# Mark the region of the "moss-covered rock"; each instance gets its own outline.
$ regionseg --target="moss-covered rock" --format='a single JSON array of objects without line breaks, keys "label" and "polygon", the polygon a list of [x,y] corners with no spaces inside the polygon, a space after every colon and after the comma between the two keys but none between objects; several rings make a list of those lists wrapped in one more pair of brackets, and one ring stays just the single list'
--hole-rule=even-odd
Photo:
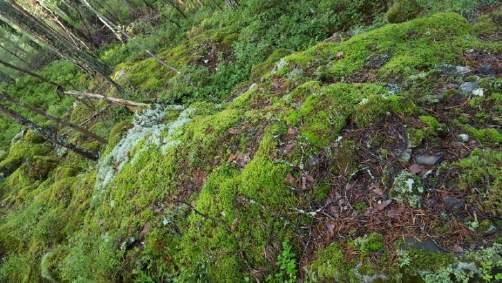
[{"label": "moss-covered rock", "polygon": [[407,204],[413,208],[417,208],[421,207],[422,196],[425,191],[422,181],[419,177],[406,171],[402,171],[394,180],[390,193],[392,198],[399,202]]}]

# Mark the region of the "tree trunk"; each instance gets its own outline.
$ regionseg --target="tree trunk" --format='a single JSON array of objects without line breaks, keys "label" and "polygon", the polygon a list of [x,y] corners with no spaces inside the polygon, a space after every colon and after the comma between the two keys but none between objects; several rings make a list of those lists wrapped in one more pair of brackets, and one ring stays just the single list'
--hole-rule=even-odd
[{"label": "tree trunk", "polygon": [[39,135],[44,139],[52,144],[64,147],[86,158],[94,161],[98,160],[99,156],[97,152],[92,152],[77,145],[71,143],[67,141],[62,137],[58,136],[54,131],[41,127],[30,120],[26,118],[17,112],[13,111],[1,104],[0,105],[0,113],[10,118],[19,124],[30,129]]},{"label": "tree trunk", "polygon": [[10,102],[14,104],[22,107],[32,112],[40,115],[48,119],[56,122],[60,126],[65,126],[73,129],[79,132],[85,136],[93,139],[97,141],[102,144],[106,144],[107,143],[106,139],[100,137],[84,128],[70,122],[65,121],[59,118],[47,113],[40,109],[31,106],[5,93],[0,92],[0,99]]},{"label": "tree trunk", "polygon": [[50,84],[57,87],[58,88],[63,88],[61,85],[46,78],[28,70],[23,68],[18,67],[2,60],[0,58],[0,64],[25,74],[29,75],[38,79],[42,81],[43,82]]},{"label": "tree trunk", "polygon": [[123,106],[129,107],[133,109],[149,107],[149,104],[132,101],[118,98],[114,97],[106,96],[99,94],[75,91],[66,91],[63,93],[79,98],[88,98],[95,99],[104,100],[110,103],[118,105]]},{"label": "tree trunk", "polygon": [[[0,1],[0,15],[6,18],[15,24],[27,33],[31,34],[52,48],[58,55],[71,61],[85,70],[91,72],[95,72],[101,75],[110,82],[109,74],[111,73],[110,67],[93,55],[85,51],[76,50],[68,40],[54,32],[53,29],[48,26],[34,17],[21,7],[14,3],[10,2]],[[123,89],[113,82],[112,85],[116,87],[119,92],[123,93]]]},{"label": "tree trunk", "polygon": [[121,32],[115,24],[97,11],[88,1],[89,0],[81,0],[83,4],[85,4],[98,18],[116,37],[119,41],[124,43],[126,41],[123,37]]},{"label": "tree trunk", "polygon": [[13,56],[20,61],[27,65],[29,65],[29,63],[23,58],[18,55],[18,54],[11,50],[5,47],[0,43],[0,49],[4,50],[4,51]]}]

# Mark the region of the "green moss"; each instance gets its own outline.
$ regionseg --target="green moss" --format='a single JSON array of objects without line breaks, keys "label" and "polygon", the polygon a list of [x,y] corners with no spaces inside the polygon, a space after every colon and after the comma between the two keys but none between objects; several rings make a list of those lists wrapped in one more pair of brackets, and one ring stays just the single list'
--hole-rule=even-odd
[{"label": "green moss", "polygon": [[326,281],[347,282],[347,274],[350,270],[350,266],[345,258],[342,250],[338,244],[333,243],[327,247],[321,250],[316,253],[316,259],[312,262],[308,268],[308,273],[314,283],[318,280],[322,281]]},{"label": "green moss", "polygon": [[407,130],[409,145],[413,148],[417,147],[422,144],[422,143],[427,136],[426,130],[422,129],[411,128]]},{"label": "green moss", "polygon": [[466,132],[472,137],[482,143],[492,144],[496,144],[497,145],[502,144],[502,134],[499,129],[491,128],[486,128],[478,129],[466,124],[462,126],[464,131]]},{"label": "green moss", "polygon": [[384,239],[382,235],[378,233],[373,232],[368,235],[354,239],[350,244],[358,251],[363,258],[373,253],[380,252],[384,250]]},{"label": "green moss", "polygon": [[412,248],[408,248],[399,250],[399,265],[402,273],[409,277],[419,277],[424,271],[431,272],[437,271],[447,266],[455,261],[455,258],[451,254],[424,250]]},{"label": "green moss", "polygon": [[100,155],[105,156],[111,152],[115,146],[119,143],[126,131],[132,127],[131,122],[127,120],[115,124],[111,130],[108,139],[108,143],[104,152]]},{"label": "green moss", "polygon": [[[353,85],[340,83],[327,86],[321,89],[320,92],[308,96],[298,111],[292,112],[287,119],[293,126],[298,126],[303,137],[310,143],[319,147],[323,147],[333,140],[346,125],[351,114],[355,112],[358,104],[366,98],[373,96],[377,96],[385,93],[383,87],[371,84],[355,84]],[[361,114],[356,115],[356,120],[363,124],[368,122],[369,118],[379,114],[380,110],[371,109],[366,111],[362,110]]]},{"label": "green moss", "polygon": [[274,162],[270,158],[276,146],[274,135],[275,130],[270,129],[261,141],[259,150],[249,164],[240,172],[227,167],[220,168],[212,175],[197,198],[196,207],[197,211],[204,211],[208,217],[193,213],[190,219],[190,228],[183,237],[184,249],[182,261],[189,270],[202,266],[206,266],[205,274],[213,281],[239,281],[243,279],[244,262],[237,255],[241,252],[245,252],[248,264],[262,268],[269,268],[262,253],[271,244],[268,235],[272,230],[278,239],[283,239],[289,228],[277,226],[277,215],[284,215],[296,202],[294,196],[284,181],[289,170],[288,165]]},{"label": "green moss", "polygon": [[419,116],[420,121],[423,123],[431,130],[435,133],[444,129],[444,125],[439,122],[435,117],[428,115],[421,115],[423,116]]},{"label": "green moss", "polygon": [[502,153],[494,150],[483,150],[477,149],[472,152],[470,156],[457,162],[452,165],[455,169],[459,170],[460,174],[457,182],[460,188],[466,190],[480,190],[483,192],[482,197],[482,204],[487,212],[500,216],[502,215],[502,207],[499,200],[502,196],[502,169]]},{"label": "green moss", "polygon": [[[378,69],[378,75],[385,78],[390,77],[402,77],[415,74],[420,70],[433,68],[436,64],[455,63],[460,58],[464,49],[469,43],[465,39],[469,32],[469,28],[464,18],[456,14],[438,14],[430,17],[418,19],[398,25],[388,25],[366,33],[359,34],[340,44],[329,44],[323,43],[304,52],[309,56],[313,56],[317,62],[329,62],[324,72],[326,76],[335,79],[346,78],[358,71],[363,70],[369,57],[376,52],[380,54],[387,54],[390,58]],[[334,60],[336,54],[343,54],[342,58]]]},{"label": "green moss", "polygon": [[387,19],[390,23],[399,23],[407,21],[412,19],[421,13],[421,8],[418,4],[416,0],[394,0],[394,2],[390,8],[385,15]]},{"label": "green moss", "polygon": [[2,172],[6,175],[10,174],[14,170],[20,166],[23,161],[28,159],[32,159],[36,156],[43,156],[49,153],[51,149],[48,145],[38,143],[34,144],[24,139],[15,143],[9,148],[9,152],[7,156],[0,162],[0,172]]}]

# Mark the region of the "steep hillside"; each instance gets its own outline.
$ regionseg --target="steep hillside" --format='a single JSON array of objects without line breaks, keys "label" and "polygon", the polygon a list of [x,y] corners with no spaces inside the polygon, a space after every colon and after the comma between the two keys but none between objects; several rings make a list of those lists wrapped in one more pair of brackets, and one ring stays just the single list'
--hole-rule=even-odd
[{"label": "steep hillside", "polygon": [[[61,109],[71,109],[70,120],[81,123],[88,121],[100,135],[108,135],[108,144],[100,148],[96,141],[83,141],[87,147],[102,150],[98,163],[81,159],[77,154],[50,146],[29,130],[13,140],[7,152],[0,152],[0,199],[0,279],[11,282],[494,282],[502,280],[502,151],[502,76],[501,9],[495,5],[467,18],[457,13],[430,13],[440,8],[402,7],[395,3],[385,18],[396,23],[385,23],[382,8],[368,14],[368,22],[337,21],[336,34],[316,44],[272,44],[252,62],[253,55],[240,58],[230,46],[248,36],[237,24],[232,31],[205,23],[159,54],[168,62],[175,62],[180,74],[166,72],[152,59],[129,57],[115,67],[117,81],[139,86],[132,98],[152,102],[152,107],[131,115],[122,109],[110,109],[103,102],[101,117],[91,118],[94,113],[80,104],[61,103]],[[346,26],[375,23],[359,32],[347,32]],[[99,88],[82,75],[80,82]],[[197,64],[209,65],[201,76]],[[288,33],[287,41],[296,36]]]}]

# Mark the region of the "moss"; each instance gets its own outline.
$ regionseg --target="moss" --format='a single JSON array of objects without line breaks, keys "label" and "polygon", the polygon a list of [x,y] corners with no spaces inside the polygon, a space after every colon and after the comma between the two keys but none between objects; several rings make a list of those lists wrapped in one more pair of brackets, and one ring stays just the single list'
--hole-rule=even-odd
[{"label": "moss", "polygon": [[409,205],[414,208],[417,208],[421,207],[422,195],[425,192],[425,188],[423,187],[422,180],[417,176],[403,170],[394,180],[393,185],[391,189],[391,197],[399,202],[405,203]]},{"label": "moss", "polygon": [[378,233],[373,232],[368,235],[354,239],[350,244],[356,249],[363,258],[370,255],[370,254],[380,252],[384,250],[384,239],[382,235]]},{"label": "moss", "polygon": [[131,122],[126,120],[115,124],[111,130],[108,138],[108,142],[106,148],[102,154],[100,155],[105,156],[111,152],[115,146],[119,143],[122,138],[124,133],[129,129],[132,127]]},{"label": "moss", "polygon": [[272,53],[267,59],[266,61],[257,65],[253,66],[251,73],[251,78],[254,79],[258,78],[271,71],[277,62],[278,61],[282,58],[291,53],[290,52],[290,51],[283,49],[277,49],[272,52]]},{"label": "moss", "polygon": [[345,258],[342,250],[338,244],[334,243],[316,253],[316,259],[308,266],[307,270],[307,274],[309,274],[311,281],[316,282],[317,280],[322,281],[326,281],[347,282],[348,276],[350,269],[349,262]]},{"label": "moss", "polygon": [[502,134],[499,129],[491,128],[484,128],[478,129],[466,124],[462,126],[464,131],[466,132],[472,137],[482,143],[493,144],[498,145],[502,144]]},{"label": "moss", "polygon": [[399,258],[399,265],[402,273],[407,277],[411,277],[415,278],[419,277],[421,273],[425,271],[432,272],[437,271],[447,266],[455,261],[455,257],[453,255],[446,253],[429,251],[420,249],[412,248],[407,248],[398,250]]},{"label": "moss", "polygon": [[436,133],[443,130],[444,126],[444,125],[439,122],[435,117],[428,115],[421,115],[423,116],[419,116],[420,121],[425,124],[428,129],[432,132],[430,133]]},{"label": "moss", "polygon": [[390,23],[399,23],[404,22],[410,20],[414,18],[421,13],[421,8],[419,4],[418,4],[416,0],[394,0],[394,2],[390,8],[385,15],[387,19]]},{"label": "moss", "polygon": [[[346,41],[339,44],[333,43],[322,43],[301,53],[288,56],[283,59],[290,66],[299,66],[303,69],[321,67],[323,71],[317,70],[329,81],[336,81],[349,78],[366,67],[368,58],[376,52],[380,54],[387,54],[389,58],[377,71],[378,76],[384,78],[401,78],[414,74],[421,70],[434,68],[437,64],[454,63],[459,60],[465,47],[471,44],[466,38],[470,31],[465,19],[459,15],[451,13],[446,13],[418,19],[398,25],[389,25],[364,33],[357,35]],[[338,57],[337,54],[344,54]]]},{"label": "moss", "polygon": [[420,146],[424,140],[427,136],[427,134],[425,130],[423,129],[411,128],[407,130],[408,138],[409,143],[410,147],[414,148]]},{"label": "moss", "polygon": [[[287,119],[293,126],[298,126],[303,137],[310,143],[321,148],[325,146],[338,135],[340,131],[347,125],[348,120],[352,113],[356,111],[358,103],[371,96],[377,96],[385,93],[383,87],[371,84],[357,84],[353,85],[340,83],[327,86],[321,89],[319,93],[308,96],[298,111],[292,112]],[[380,110],[367,110],[356,116],[356,120],[362,124],[367,123],[370,118],[380,113]]]},{"label": "moss", "polygon": [[207,183],[197,198],[196,207],[197,211],[204,211],[207,217],[194,213],[190,218],[190,228],[183,237],[184,252],[181,253],[184,265],[191,270],[202,265],[207,267],[206,273],[210,281],[241,281],[243,277],[244,262],[237,255],[242,252],[246,253],[247,263],[260,268],[270,268],[263,256],[263,251],[269,248],[270,242],[269,234],[272,230],[280,243],[287,233],[288,227],[278,227],[277,215],[282,215],[296,203],[293,195],[284,181],[289,170],[288,165],[274,162],[269,159],[276,146],[276,142],[273,137],[276,130],[270,128],[261,141],[259,149],[255,156],[240,173],[233,169],[224,166],[210,176]]},{"label": "moss", "polygon": [[43,156],[49,153],[51,149],[48,145],[44,144],[34,144],[24,139],[15,143],[9,148],[9,152],[7,156],[0,162],[0,172],[2,172],[6,175],[8,175],[21,165],[24,160],[28,159],[32,159],[36,156]]},{"label": "moss", "polygon": [[502,196],[502,169],[502,153],[494,150],[484,150],[476,149],[467,158],[460,160],[452,165],[453,168],[459,170],[458,185],[461,189],[468,190],[480,190],[483,192],[482,199],[482,204],[487,212],[500,216],[502,215],[502,207],[499,201]]}]

